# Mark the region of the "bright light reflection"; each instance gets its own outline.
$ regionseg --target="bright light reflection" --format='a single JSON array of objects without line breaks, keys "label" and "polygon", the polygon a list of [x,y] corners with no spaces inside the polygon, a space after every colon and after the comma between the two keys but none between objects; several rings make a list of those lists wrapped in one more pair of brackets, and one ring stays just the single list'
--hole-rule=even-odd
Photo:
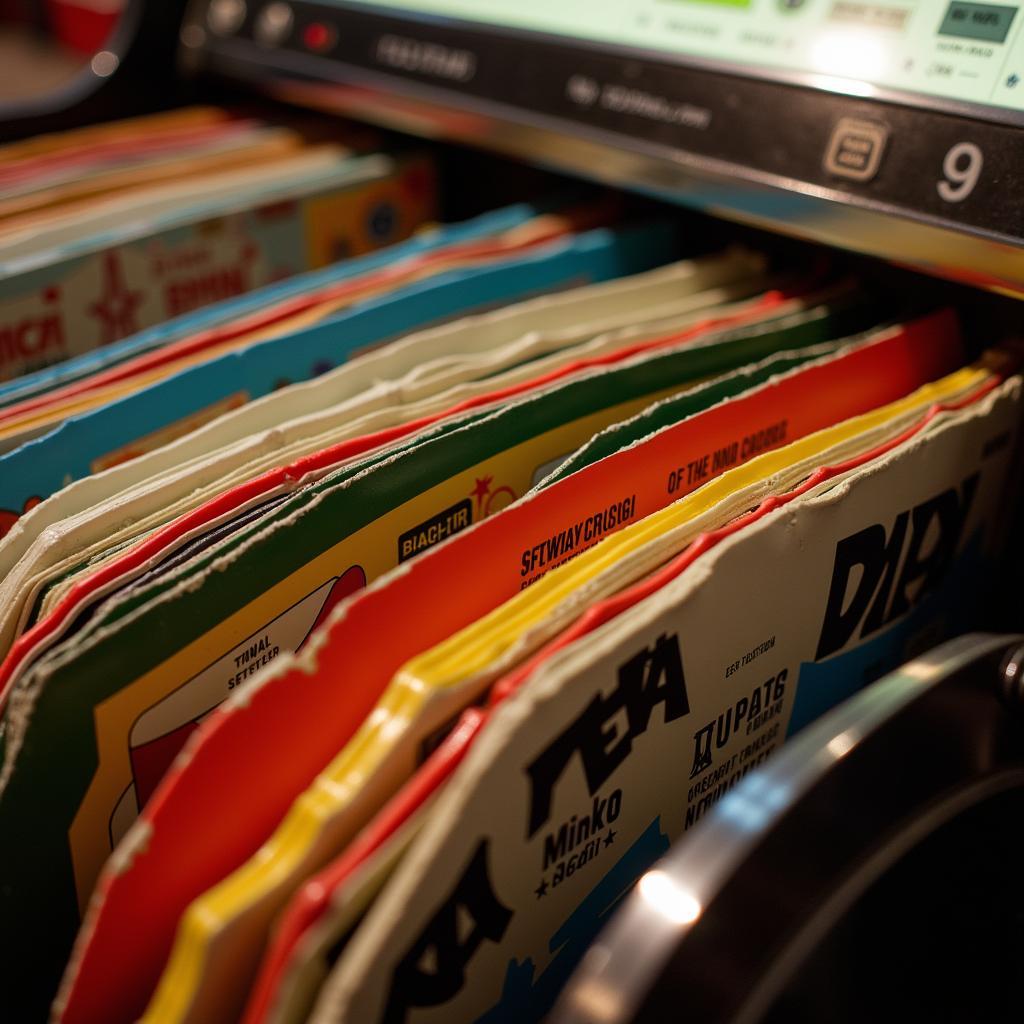
[{"label": "bright light reflection", "polygon": [[846,731],[835,736],[826,744],[826,748],[833,757],[838,760],[845,756],[855,746],[855,739]]},{"label": "bright light reflection", "polygon": [[688,891],[682,888],[667,874],[658,870],[652,870],[643,875],[638,884],[640,895],[649,906],[674,924],[683,925],[693,924],[701,915],[702,909],[700,902]]},{"label": "bright light reflection", "polygon": [[928,682],[936,678],[942,674],[942,668],[926,661],[919,661],[910,663],[900,668],[900,674],[904,675],[916,681]]},{"label": "bright light reflection", "polygon": [[753,800],[746,799],[744,795],[732,793],[717,806],[718,815],[725,818],[735,827],[745,832],[754,833],[761,831],[771,819],[771,811],[761,803]]},{"label": "bright light reflection", "polygon": [[737,787],[728,793],[716,807],[715,814],[729,821],[732,826],[749,833],[757,833],[764,829],[778,813],[790,803],[792,798],[792,788],[789,783],[754,771]]},{"label": "bright light reflection", "polygon": [[92,59],[91,64],[91,68],[94,74],[100,77],[108,77],[116,71],[119,65],[119,59],[117,55],[110,51],[103,50],[97,53]]},{"label": "bright light reflection", "polygon": [[600,978],[586,977],[571,991],[571,1002],[576,1015],[587,1020],[601,1022],[614,1022],[622,1019],[624,1012],[619,992],[605,984]]},{"label": "bright light reflection", "polygon": [[820,88],[831,91],[868,98],[875,96],[877,92],[876,87],[870,83],[849,78],[832,75],[815,74],[808,83]]},{"label": "bright light reflection", "polygon": [[857,30],[833,28],[824,30],[813,44],[811,51],[811,62],[816,69],[827,75],[840,76],[870,81],[878,80],[885,66],[885,47],[875,35]]}]

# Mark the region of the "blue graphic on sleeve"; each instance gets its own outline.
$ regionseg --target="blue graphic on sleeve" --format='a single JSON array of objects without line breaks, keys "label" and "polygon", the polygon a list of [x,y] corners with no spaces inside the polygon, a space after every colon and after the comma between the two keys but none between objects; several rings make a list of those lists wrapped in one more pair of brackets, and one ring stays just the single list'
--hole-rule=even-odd
[{"label": "blue graphic on sleeve", "polygon": [[539,1020],[548,1012],[573,971],[608,918],[642,874],[669,850],[669,841],[660,828],[660,817],[654,820],[560,926],[549,941],[549,950],[557,953],[544,972],[534,982],[535,966],[529,957],[520,964],[514,960],[509,963],[501,997],[497,1004],[477,1019],[476,1024],[524,1024]]},{"label": "blue graphic on sleeve", "polygon": [[69,417],[55,428],[0,456],[0,510],[21,509],[27,497],[46,498],[75,480],[92,475],[95,460],[243,392],[250,400],[272,393],[282,382],[308,379],[312,367],[339,366],[363,350],[415,330],[562,288],[612,279],[648,270],[665,263],[674,256],[675,235],[671,224],[653,224],[615,230],[599,228],[499,262],[451,269],[368,299],[306,327],[224,352],[101,406]]},{"label": "blue graphic on sleeve", "polygon": [[800,667],[799,680],[787,734],[787,738],[865,686],[943,641],[973,628],[983,605],[978,596],[985,593],[987,579],[991,578],[991,566],[983,551],[983,531],[979,529],[969,540],[939,587],[928,594],[903,618],[873,638],[820,662],[805,662]]}]

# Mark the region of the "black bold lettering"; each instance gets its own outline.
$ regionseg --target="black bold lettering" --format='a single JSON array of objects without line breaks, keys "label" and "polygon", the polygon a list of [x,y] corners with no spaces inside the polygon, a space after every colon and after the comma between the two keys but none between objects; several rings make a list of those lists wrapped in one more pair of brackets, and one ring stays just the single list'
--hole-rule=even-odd
[{"label": "black bold lettering", "polygon": [[543,870],[547,870],[550,865],[562,859],[565,855],[569,846],[567,825],[563,824],[558,831],[556,836],[553,832],[544,838]]},{"label": "black bold lettering", "polygon": [[[527,836],[532,836],[550,817],[553,790],[574,754],[579,752],[590,796],[594,795],[630,753],[633,741],[647,730],[654,708],[663,703],[665,723],[671,722],[689,713],[688,697],[677,635],[668,636],[661,634],[651,652],[645,647],[619,667],[616,687],[607,697],[597,694],[580,714],[526,769],[531,781],[531,799]],[[621,736],[614,719],[624,709],[628,728]]]},{"label": "black bold lettering", "polygon": [[[837,543],[832,579],[815,659],[820,660],[845,646],[856,630],[877,588],[884,569],[892,561],[898,560],[907,523],[907,513],[900,513],[892,538],[888,545],[884,526],[875,524]],[[855,593],[845,609],[844,604],[851,574],[857,565],[862,566],[863,572]]]},{"label": "black bold lettering", "polygon": [[714,723],[710,723],[694,734],[694,751],[693,762],[690,775],[691,780],[707,768],[711,766],[712,762],[711,746],[712,742]]},{"label": "black bold lettering", "polygon": [[[889,622],[906,613],[910,607],[938,585],[955,556],[977,488],[979,474],[975,473],[962,483],[962,499],[955,489],[951,489],[913,510],[913,524],[911,542],[893,597],[892,607],[888,618]],[[922,548],[933,521],[937,526],[937,536],[929,553],[922,555]],[[920,583],[913,598],[907,596],[910,586]]]},{"label": "black bold lettering", "polygon": [[[464,985],[466,967],[481,944],[485,941],[501,941],[514,913],[499,901],[493,891],[488,868],[488,840],[481,840],[456,887],[431,919],[396,967],[382,1024],[402,1024],[413,1007],[437,1006],[452,999]],[[460,935],[459,918],[473,922],[468,934]]]}]

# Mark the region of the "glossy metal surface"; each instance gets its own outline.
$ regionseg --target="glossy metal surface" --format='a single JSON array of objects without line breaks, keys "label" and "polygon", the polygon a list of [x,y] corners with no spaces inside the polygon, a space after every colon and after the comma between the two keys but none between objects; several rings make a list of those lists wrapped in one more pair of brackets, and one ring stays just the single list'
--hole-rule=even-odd
[{"label": "glossy metal surface", "polygon": [[[1024,733],[1020,681],[1021,637],[973,635],[951,642],[876,683],[805,730],[763,769],[751,774],[719,803],[707,820],[643,878],[585,958],[550,1019],[558,1024],[605,1024],[661,1020],[669,1006],[677,1017],[704,1023],[761,1021],[785,985],[847,910],[889,867],[945,823],[995,794],[1024,788]],[[1006,839],[1017,830],[1007,822]]]},{"label": "glossy metal surface", "polygon": [[[262,5],[251,3],[249,20],[234,34],[209,31],[207,2],[192,6],[181,36],[187,65],[242,79],[291,101],[375,121],[416,134],[466,142],[576,175],[639,191],[771,230],[876,256],[965,283],[1024,296],[1024,209],[1016,150],[1024,145],[1024,132],[1008,124],[991,124],[952,107],[946,113],[697,68],[656,65],[553,44],[551,55],[507,35],[459,34],[448,24],[415,23],[408,33],[446,42],[442,71],[395,68],[396,54],[383,45],[404,22],[333,9],[338,41],[322,54],[303,45],[303,28],[326,4],[294,3],[295,31],[278,45],[269,46],[255,39]],[[628,79],[644,85],[644,96],[685,98],[695,110],[709,109],[712,127],[653,124],[651,118],[608,111],[570,87],[574,68],[584,68],[583,81],[613,83]],[[842,179],[826,167],[831,136],[843,118],[871,119],[889,132],[885,157],[877,180]],[[967,201],[947,202],[940,189],[943,158],[959,139],[978,145],[986,155],[984,178]],[[516,45],[532,63],[515,82],[501,69],[515,66]]]}]

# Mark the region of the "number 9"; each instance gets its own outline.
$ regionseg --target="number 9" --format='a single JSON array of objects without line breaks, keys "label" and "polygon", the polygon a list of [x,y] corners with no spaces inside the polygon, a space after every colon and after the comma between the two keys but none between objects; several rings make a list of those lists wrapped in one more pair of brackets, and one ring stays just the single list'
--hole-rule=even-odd
[{"label": "number 9", "polygon": [[[975,144],[961,141],[948,150],[943,162],[943,171],[945,178],[937,183],[937,191],[942,200],[952,203],[958,203],[968,198],[975,188],[981,173],[984,161],[982,150]],[[967,162],[960,166],[965,157]]]}]

